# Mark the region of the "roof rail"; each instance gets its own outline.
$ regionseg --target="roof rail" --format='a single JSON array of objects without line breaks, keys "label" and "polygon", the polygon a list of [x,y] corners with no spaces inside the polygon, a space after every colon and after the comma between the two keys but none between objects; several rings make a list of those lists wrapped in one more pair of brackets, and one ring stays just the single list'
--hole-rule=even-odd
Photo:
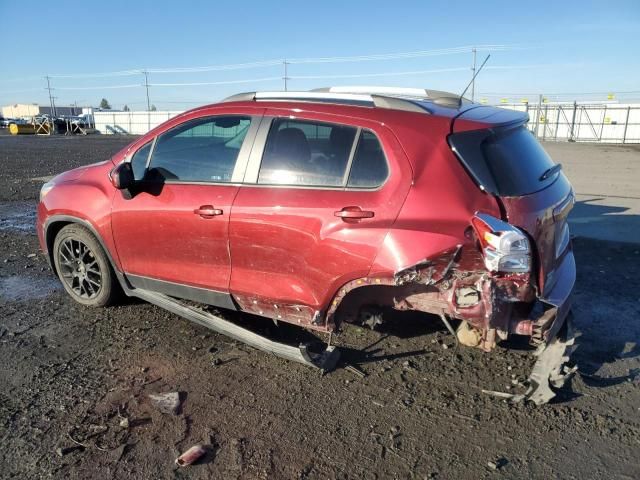
[{"label": "roof rail", "polygon": [[[321,102],[352,105],[382,108],[423,113],[431,113],[427,108],[420,105],[409,99],[393,96],[378,95],[374,94],[344,93],[337,93],[322,91],[312,91],[290,92],[274,91],[276,92],[249,92],[233,95],[222,100],[222,103],[238,101],[264,101],[268,100],[275,101],[288,101]],[[419,97],[414,97],[415,101]]]},{"label": "roof rail", "polygon": [[337,87],[329,87],[314,89],[313,91],[332,93],[344,93],[373,94],[406,98],[415,98],[423,100],[429,100],[436,104],[441,106],[458,108],[463,104],[473,103],[465,98],[460,97],[460,95],[449,92],[419,88],[394,87],[376,86],[339,86]]}]

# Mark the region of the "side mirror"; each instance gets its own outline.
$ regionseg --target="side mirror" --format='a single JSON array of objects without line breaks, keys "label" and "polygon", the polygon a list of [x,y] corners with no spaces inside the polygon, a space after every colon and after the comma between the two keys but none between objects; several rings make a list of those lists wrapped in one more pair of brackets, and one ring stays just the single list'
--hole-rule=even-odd
[{"label": "side mirror", "polygon": [[117,166],[111,171],[110,175],[110,179],[113,186],[117,189],[122,190],[131,188],[135,183],[135,179],[132,167],[130,162],[123,162]]}]

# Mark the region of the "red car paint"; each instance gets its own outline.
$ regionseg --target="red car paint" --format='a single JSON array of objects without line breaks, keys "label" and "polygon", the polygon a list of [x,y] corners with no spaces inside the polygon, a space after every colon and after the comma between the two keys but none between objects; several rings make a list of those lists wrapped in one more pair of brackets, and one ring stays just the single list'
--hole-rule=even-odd
[{"label": "red car paint", "polygon": [[[550,331],[549,315],[529,319],[529,308],[513,309],[512,305],[531,305],[538,300],[555,309],[551,321],[558,329],[567,313],[576,272],[570,245],[557,259],[553,252],[570,206],[565,208],[572,191],[564,176],[547,188],[530,195],[502,198],[482,191],[455,156],[447,140],[450,133],[490,128],[510,122],[524,122],[521,115],[489,107],[437,108],[430,114],[349,105],[290,101],[243,101],[212,105],[189,111],[164,123],[106,161],[59,175],[38,206],[38,233],[42,249],[49,254],[56,232],[67,223],[78,221],[90,227],[102,243],[121,279],[137,277],[228,295],[240,310],[325,331],[334,330],[341,321],[337,316],[341,303],[355,289],[362,291],[361,301],[444,314],[466,321],[483,333],[482,347],[490,350],[498,338],[513,333],[535,334],[535,327]],[[202,184],[164,184],[158,193],[141,192],[131,199],[113,187],[109,176],[114,167],[127,160],[141,146],[174,127],[192,119],[225,114],[235,114],[312,120],[369,129],[380,139],[389,167],[389,178],[379,189],[359,190],[258,185],[254,183]],[[494,274],[486,271],[469,220],[480,211],[524,229],[531,239],[536,256],[531,274]],[[482,300],[473,305],[460,305],[459,292],[465,288],[477,289]],[[420,280],[403,281],[398,273],[414,268]],[[200,208],[219,210],[215,217],[197,214]]]}]

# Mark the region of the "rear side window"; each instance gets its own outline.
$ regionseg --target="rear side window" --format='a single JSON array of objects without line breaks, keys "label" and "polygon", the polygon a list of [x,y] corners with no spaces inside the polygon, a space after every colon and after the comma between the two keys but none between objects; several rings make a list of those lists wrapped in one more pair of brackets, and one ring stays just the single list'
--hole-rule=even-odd
[{"label": "rear side window", "polygon": [[234,116],[225,117],[210,117],[186,122],[166,132],[158,137],[152,154],[148,178],[153,179],[183,181],[222,182],[230,182],[238,155],[251,121],[250,117]]},{"label": "rear side window", "polygon": [[353,127],[314,122],[285,119],[275,119],[272,123],[265,147],[258,178],[258,184],[272,184],[338,187],[343,186],[345,174],[357,130]]},{"label": "rear side window", "polygon": [[385,181],[388,175],[388,168],[383,149],[377,137],[371,132],[367,131],[363,131],[359,139],[355,155],[352,163],[347,186],[358,188],[374,188],[382,185]]},{"label": "rear side window", "polygon": [[481,130],[457,133],[450,136],[449,141],[460,159],[475,180],[489,192],[501,196],[518,196],[530,194],[543,189],[555,181],[559,173],[543,178],[543,174],[555,164],[537,140],[525,127],[521,127],[498,130]]}]

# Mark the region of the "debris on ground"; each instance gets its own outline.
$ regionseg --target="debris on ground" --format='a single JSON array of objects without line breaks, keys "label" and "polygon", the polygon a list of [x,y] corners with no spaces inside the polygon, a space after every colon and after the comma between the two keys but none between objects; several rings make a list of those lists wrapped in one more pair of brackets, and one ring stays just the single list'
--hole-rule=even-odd
[{"label": "debris on ground", "polygon": [[347,370],[362,378],[366,377],[366,373],[359,368],[354,365],[348,365],[344,368]]},{"label": "debris on ground", "polygon": [[175,460],[176,465],[183,467],[191,465],[195,462],[206,453],[205,448],[201,445],[195,445],[190,448]]},{"label": "debris on ground", "polygon": [[489,461],[487,464],[488,468],[492,470],[498,470],[502,468],[508,464],[508,460],[502,457],[498,458],[493,461]]},{"label": "debris on ground", "polygon": [[149,394],[148,396],[151,400],[153,405],[157,408],[162,412],[168,414],[176,415],[179,413],[181,401],[179,392],[167,392],[169,393],[155,394]]},{"label": "debris on ground", "polygon": [[84,447],[83,447],[79,445],[73,445],[75,446],[65,447],[58,447],[56,450],[57,455],[61,457],[65,457],[64,456],[77,450],[84,450]]}]

